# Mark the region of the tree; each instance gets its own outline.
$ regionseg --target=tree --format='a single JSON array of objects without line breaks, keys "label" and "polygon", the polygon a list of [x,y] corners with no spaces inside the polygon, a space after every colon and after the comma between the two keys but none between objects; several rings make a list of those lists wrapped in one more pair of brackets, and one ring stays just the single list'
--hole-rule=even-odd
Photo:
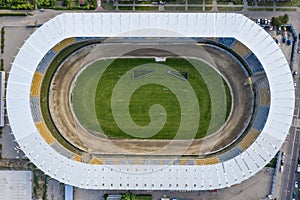
[{"label": "tree", "polygon": [[130,193],[127,193],[123,195],[122,196],[121,200],[137,200],[136,196],[134,194]]},{"label": "tree", "polygon": [[282,24],[279,18],[280,17],[272,17],[271,22],[272,26],[281,26]]},{"label": "tree", "polygon": [[284,24],[287,24],[289,20],[289,17],[286,13],[285,15],[277,17],[272,17],[271,21],[271,25],[274,26],[280,26]]},{"label": "tree", "polygon": [[283,24],[287,24],[289,22],[289,18],[288,14],[284,14],[284,16],[282,18],[282,22]]}]

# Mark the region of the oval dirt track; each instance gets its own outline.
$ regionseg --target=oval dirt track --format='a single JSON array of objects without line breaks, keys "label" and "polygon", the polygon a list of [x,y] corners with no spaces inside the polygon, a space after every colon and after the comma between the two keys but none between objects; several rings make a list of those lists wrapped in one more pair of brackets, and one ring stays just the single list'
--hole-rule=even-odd
[{"label": "oval dirt track", "polygon": [[[174,44],[166,45],[144,44],[140,45],[136,44],[101,44],[86,47],[73,54],[61,65],[53,78],[50,88],[51,92],[49,96],[49,104],[51,115],[56,126],[65,139],[81,150],[95,154],[115,154],[138,155],[142,154],[153,155],[199,155],[208,154],[219,150],[226,146],[239,136],[244,127],[250,115],[251,107],[251,89],[248,82],[248,78],[239,64],[230,56],[226,53],[216,48],[208,46],[198,46],[194,44],[178,45]],[[232,112],[227,122],[222,129],[217,132],[202,139],[188,140],[135,140],[113,139],[103,138],[87,131],[78,123],[73,115],[72,108],[70,101],[70,96],[72,88],[72,84],[77,74],[88,64],[98,59],[112,57],[119,57],[120,54],[128,56],[173,56],[177,53],[167,53],[174,52],[179,48],[183,49],[184,54],[180,56],[196,58],[204,61],[217,68],[227,81],[231,88],[233,101]],[[122,52],[132,52],[126,54]]]}]

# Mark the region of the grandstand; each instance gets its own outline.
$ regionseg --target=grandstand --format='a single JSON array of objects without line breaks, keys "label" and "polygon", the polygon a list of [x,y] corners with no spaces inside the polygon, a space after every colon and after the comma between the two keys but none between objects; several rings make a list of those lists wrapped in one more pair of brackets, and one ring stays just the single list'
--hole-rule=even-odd
[{"label": "grandstand", "polygon": [[196,159],[195,162],[196,165],[210,165],[219,163],[219,158],[217,157],[210,157],[208,158],[200,159]]},{"label": "grandstand", "polygon": [[40,95],[40,90],[42,82],[43,76],[41,73],[37,72],[35,74],[34,72],[33,81],[32,79],[31,89],[30,96],[35,97],[39,97]]},{"label": "grandstand", "polygon": [[31,97],[30,100],[31,114],[32,112],[33,121],[36,123],[41,122],[43,120],[42,115],[40,109],[40,98],[38,97]]},{"label": "grandstand", "polygon": [[263,67],[255,55],[251,52],[251,53],[247,55],[244,59],[245,59],[251,72],[253,73],[251,74],[257,74],[255,73],[263,72],[264,68],[263,70]]},{"label": "grandstand", "polygon": [[231,49],[232,47],[236,42],[235,38],[219,38],[217,39],[218,43],[220,43]]},{"label": "grandstand", "polygon": [[0,103],[0,127],[3,127],[4,125],[4,112],[5,96],[4,98],[5,94],[5,73],[6,72],[2,71],[0,73],[0,79],[1,83],[0,84],[1,84],[0,97],[1,98]]},{"label": "grandstand", "polygon": [[66,47],[74,43],[75,43],[75,38],[72,37],[70,38],[65,39],[57,44],[53,47],[53,51],[57,53],[58,52],[65,48]]},{"label": "grandstand", "polygon": [[58,142],[55,140],[51,145],[51,147],[57,151],[59,153],[67,158],[71,159],[74,155],[74,154],[75,153],[71,152],[64,147]]},{"label": "grandstand", "polygon": [[[65,13],[54,18],[41,27],[27,40],[14,60],[8,81],[7,94],[7,108],[12,130],[18,143],[25,154],[36,166],[53,178],[67,184],[87,189],[160,190],[212,190],[231,186],[242,182],[255,174],[265,166],[275,155],[287,135],[292,121],[294,106],[294,87],[288,63],[283,59],[279,62],[274,62],[279,58],[284,58],[283,54],[270,36],[251,20],[239,14],[227,13],[88,13]],[[234,38],[234,43],[229,40],[220,41],[234,48],[238,48],[238,41],[249,49],[244,58],[251,65],[253,74],[263,71],[267,74],[271,94],[270,95],[270,106],[259,105],[256,114],[252,129],[238,145],[230,151],[218,156],[194,160],[194,166],[190,160],[180,159],[168,162],[161,159],[150,160],[138,159],[130,159],[126,162],[122,159],[104,161],[92,158],[88,163],[83,163],[82,155],[67,155],[52,148],[56,142],[43,121],[39,122],[39,116],[35,109],[39,95],[41,81],[47,65],[38,67],[40,62],[57,43],[56,51],[77,40],[72,39],[67,42],[61,42],[68,38],[93,37],[113,37],[117,35],[125,37],[156,37],[159,32],[159,37]],[[254,34],[255,38],[247,37]],[[259,54],[263,49],[264,55]],[[240,52],[244,51],[240,45]],[[34,106],[30,110],[30,104]],[[277,122],[279,117],[281,122]]]},{"label": "grandstand", "polygon": [[36,123],[36,126],[39,132],[45,140],[47,143],[48,144],[52,144],[55,140],[51,133],[47,127],[44,121],[42,122],[40,122]]},{"label": "grandstand", "polygon": [[270,104],[270,92],[268,83],[267,79],[264,79],[256,83],[257,92],[258,96],[257,100],[259,106],[269,106]]},{"label": "grandstand", "polygon": [[261,132],[264,127],[265,124],[268,116],[269,111],[269,107],[267,106],[259,106],[258,105],[257,110],[255,114],[255,117],[253,125],[253,129],[254,128],[260,132]]},{"label": "grandstand", "polygon": [[104,164],[102,160],[99,159],[94,157],[94,159],[93,157],[89,163],[92,164],[100,165]]},{"label": "grandstand", "polygon": [[250,51],[247,47],[240,42],[238,41],[237,41],[232,45],[232,49],[240,55],[240,56],[245,58],[248,54],[249,56]]},{"label": "grandstand", "polygon": [[253,143],[258,136],[260,132],[256,129],[252,128],[248,133],[238,145],[239,148],[244,151],[245,150]]},{"label": "grandstand", "polygon": [[219,154],[219,158],[220,162],[224,162],[228,160],[232,159],[242,153],[242,149],[240,148],[238,147],[240,146],[235,146],[235,147],[224,153],[220,155]]},{"label": "grandstand", "polygon": [[55,57],[56,53],[55,51],[51,49],[51,50],[48,51],[46,55],[42,58],[41,62],[38,64],[37,69],[36,71],[42,74],[45,74],[46,70],[50,63],[53,59]]},{"label": "grandstand", "polygon": [[72,160],[79,162],[82,162],[82,156],[78,155],[73,155]]}]

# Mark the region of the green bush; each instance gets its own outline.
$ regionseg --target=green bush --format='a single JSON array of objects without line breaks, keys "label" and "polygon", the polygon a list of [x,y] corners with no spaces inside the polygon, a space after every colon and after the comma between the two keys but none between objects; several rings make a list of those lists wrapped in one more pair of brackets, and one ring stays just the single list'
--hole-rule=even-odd
[{"label": "green bush", "polygon": [[[3,12],[5,13],[0,13],[0,17],[5,16],[27,16],[27,14],[23,12]],[[6,7],[3,9],[8,9],[9,7],[6,8]],[[1,8],[3,8],[2,6]]]},{"label": "green bush", "polygon": [[4,35],[5,37],[5,32],[4,27],[2,27],[1,32],[1,52],[3,55],[4,51],[4,42],[5,38]]},{"label": "green bush", "polygon": [[0,71],[4,71],[4,61],[5,60],[1,59],[0,70]]},{"label": "green bush", "polygon": [[12,4],[11,9],[16,10],[33,10],[34,8],[34,6],[32,4],[28,3],[23,3],[25,4],[21,4],[13,5]]},{"label": "green bush", "polygon": [[284,25],[282,24],[287,24],[289,22],[289,18],[288,14],[284,14],[283,16],[276,17],[272,17],[271,21],[271,25],[274,26],[279,26],[277,27]]}]

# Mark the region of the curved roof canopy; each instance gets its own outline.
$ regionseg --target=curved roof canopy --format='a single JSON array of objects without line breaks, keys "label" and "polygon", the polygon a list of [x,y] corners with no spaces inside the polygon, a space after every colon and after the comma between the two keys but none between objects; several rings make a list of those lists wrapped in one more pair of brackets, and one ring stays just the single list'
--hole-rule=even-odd
[{"label": "curved roof canopy", "polygon": [[[239,14],[213,13],[85,13],[60,14],[46,23],[31,35],[20,50],[14,61],[9,77],[7,89],[7,107],[10,124],[15,137],[21,148],[29,159],[39,168],[50,176],[64,183],[85,189],[111,189],[176,190],[208,190],[222,188],[237,184],[251,177],[265,166],[278,151],[288,133],[292,120],[295,99],[293,82],[288,63],[280,49],[267,32],[248,18]],[[151,37],[233,37],[248,47],[257,57],[263,66],[269,80],[271,95],[270,111],[265,126],[257,139],[249,148],[239,155],[225,162],[211,165],[159,165],[159,170],[157,165],[107,165],[93,165],[77,162],[62,156],[46,143],[39,133],[31,116],[30,101],[30,90],[32,78],[38,64],[46,53],[54,46],[65,38],[74,37],[114,37],[119,35],[130,37],[136,36]]]}]

